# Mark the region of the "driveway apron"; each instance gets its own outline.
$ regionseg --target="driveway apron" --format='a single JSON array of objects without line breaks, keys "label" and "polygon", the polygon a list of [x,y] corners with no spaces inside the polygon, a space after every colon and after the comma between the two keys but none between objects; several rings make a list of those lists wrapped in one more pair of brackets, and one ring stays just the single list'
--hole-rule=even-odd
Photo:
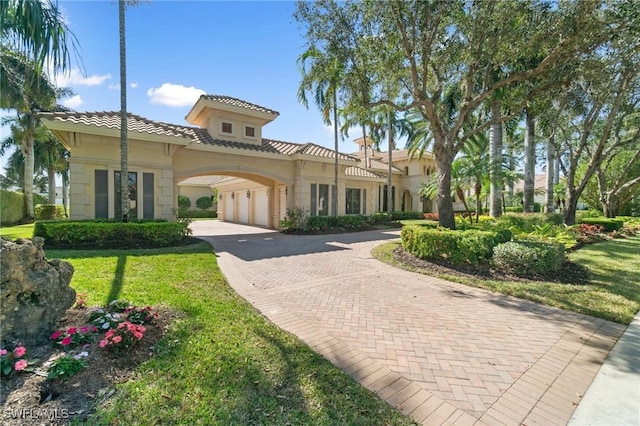
[{"label": "driveway apron", "polygon": [[623,325],[394,268],[375,260],[370,253],[372,248],[382,243],[399,238],[399,230],[313,236],[285,235],[274,231],[216,221],[197,221],[191,224],[194,235],[212,243],[221,269],[234,289],[274,323],[298,336],[320,354],[386,401],[421,424],[490,425],[566,425],[612,347],[625,329]]}]

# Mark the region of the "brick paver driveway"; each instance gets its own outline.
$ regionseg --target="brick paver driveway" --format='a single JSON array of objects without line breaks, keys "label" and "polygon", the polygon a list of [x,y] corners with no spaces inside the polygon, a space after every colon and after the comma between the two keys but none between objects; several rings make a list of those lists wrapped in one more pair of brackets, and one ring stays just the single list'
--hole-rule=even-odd
[{"label": "brick paver driveway", "polygon": [[393,268],[372,258],[369,250],[386,240],[397,239],[400,231],[382,231],[320,236],[290,236],[267,230],[215,221],[197,221],[191,225],[195,235],[211,242],[218,257],[219,266],[235,290],[280,327],[295,334],[349,375],[397,408],[422,424],[565,425],[625,326]]}]

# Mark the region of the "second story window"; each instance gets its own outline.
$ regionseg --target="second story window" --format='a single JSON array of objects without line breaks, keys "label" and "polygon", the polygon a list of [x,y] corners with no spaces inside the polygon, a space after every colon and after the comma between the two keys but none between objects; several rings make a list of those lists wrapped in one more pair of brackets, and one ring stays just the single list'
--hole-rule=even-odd
[{"label": "second story window", "polygon": [[255,137],[255,127],[245,126],[245,136],[250,137]]},{"label": "second story window", "polygon": [[222,133],[228,134],[232,134],[233,132],[233,128],[232,123],[226,122],[222,122],[221,129]]}]

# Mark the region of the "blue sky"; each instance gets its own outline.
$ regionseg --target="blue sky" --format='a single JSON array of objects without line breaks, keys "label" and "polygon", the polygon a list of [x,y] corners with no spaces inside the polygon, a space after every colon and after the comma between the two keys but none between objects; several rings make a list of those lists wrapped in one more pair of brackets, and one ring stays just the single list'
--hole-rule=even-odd
[{"label": "blue sky", "polygon": [[[137,6],[127,8],[127,55],[128,111],[153,120],[186,125],[184,118],[199,95],[203,93],[232,96],[276,110],[281,115],[263,129],[263,137],[299,143],[311,142],[333,148],[333,133],[331,127],[323,125],[320,113],[311,102],[308,110],[296,99],[300,76],[296,60],[305,48],[305,41],[293,16],[295,1],[141,1]],[[79,42],[82,65],[76,63],[67,75],[57,77],[58,84],[71,87],[77,94],[63,103],[77,111],[115,111],[120,109],[119,70],[118,6],[116,1],[59,1],[59,5]],[[359,136],[355,131],[344,141],[340,141],[340,152],[353,152],[357,147],[351,140]],[[8,136],[5,128],[1,136]]]}]

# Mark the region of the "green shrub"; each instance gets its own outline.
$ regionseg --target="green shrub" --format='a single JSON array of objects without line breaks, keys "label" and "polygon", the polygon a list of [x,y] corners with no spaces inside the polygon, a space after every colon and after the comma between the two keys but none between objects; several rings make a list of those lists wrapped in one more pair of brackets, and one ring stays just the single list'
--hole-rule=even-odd
[{"label": "green shrub", "polygon": [[307,211],[303,209],[299,208],[287,208],[285,218],[280,222],[280,226],[283,232],[302,232],[306,230],[307,224],[307,220],[309,219],[309,215]]},{"label": "green shrub", "polygon": [[515,242],[508,242],[500,244],[493,248],[492,262],[494,267],[502,271],[510,273],[519,276],[544,275],[558,270],[565,260],[565,253],[563,244],[544,242],[523,240]]},{"label": "green shrub", "polygon": [[209,196],[204,196],[206,197],[201,197],[196,200],[196,206],[200,209],[202,210],[206,210],[212,207],[213,203],[212,198]]},{"label": "green shrub", "polygon": [[191,207],[191,203],[190,198],[182,195],[178,195],[178,208],[181,210],[187,210]]},{"label": "green shrub", "polygon": [[401,235],[402,244],[403,248],[415,256],[422,259],[446,259],[455,264],[466,264],[477,265],[488,261],[491,257],[493,247],[511,239],[511,233],[508,229],[497,232],[478,230],[451,230],[443,228],[430,228],[419,226],[408,226],[403,228]]},{"label": "green shrub", "polygon": [[62,206],[51,204],[37,204],[34,210],[35,216],[35,220],[50,220],[61,219],[65,217],[64,210]]},{"label": "green shrub", "polygon": [[616,231],[620,229],[624,226],[624,221],[619,219],[607,218],[602,217],[594,218],[583,218],[580,223],[592,225],[599,225],[604,227],[605,232],[611,232]]},{"label": "green shrub", "polygon": [[390,214],[385,212],[377,212],[370,216],[370,219],[373,225],[379,225],[386,224],[390,223],[392,219]]},{"label": "green shrub", "polygon": [[360,215],[347,215],[345,216],[339,216],[337,219],[337,225],[342,228],[347,229],[361,229],[369,226],[370,222],[368,216]]},{"label": "green shrub", "polygon": [[0,224],[4,225],[12,225],[20,222],[25,217],[24,194],[17,192],[2,190],[0,192]]},{"label": "green shrub", "polygon": [[521,206],[514,206],[512,207],[505,207],[505,212],[518,213],[523,213],[523,207]]},{"label": "green shrub", "polygon": [[178,210],[178,218],[217,218],[217,212],[208,210]]},{"label": "green shrub", "polygon": [[391,212],[390,216],[392,221],[396,221],[403,220],[423,219],[423,213],[419,211],[393,211],[395,212]]},{"label": "green shrub", "polygon": [[36,221],[34,227],[34,236],[39,236],[45,238],[45,245],[50,247],[71,248],[89,247],[94,248],[146,248],[170,246],[179,244],[191,233],[186,222],[171,222],[155,220],[150,221],[122,222],[99,220],[88,220],[86,221]]},{"label": "green shrub", "polygon": [[338,223],[337,219],[331,216],[312,216],[307,219],[305,228],[303,230],[313,232],[323,231],[327,231],[338,226],[337,223]]}]

